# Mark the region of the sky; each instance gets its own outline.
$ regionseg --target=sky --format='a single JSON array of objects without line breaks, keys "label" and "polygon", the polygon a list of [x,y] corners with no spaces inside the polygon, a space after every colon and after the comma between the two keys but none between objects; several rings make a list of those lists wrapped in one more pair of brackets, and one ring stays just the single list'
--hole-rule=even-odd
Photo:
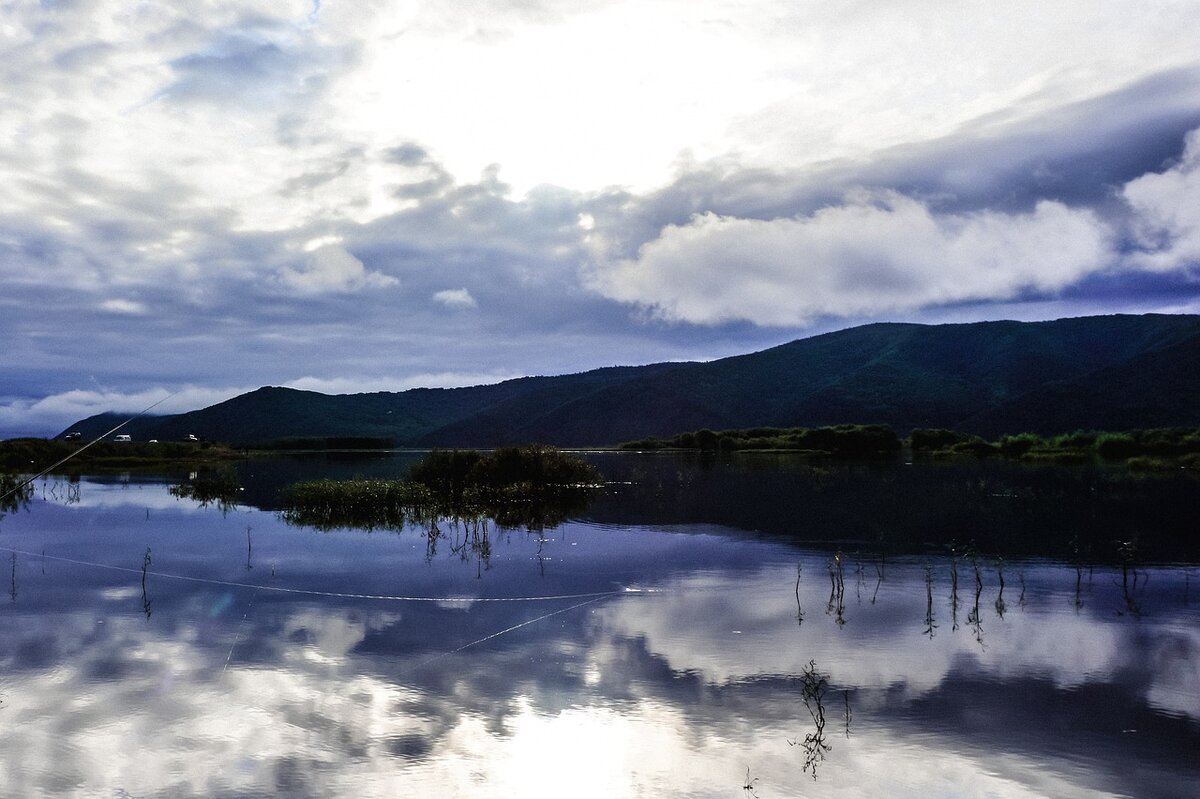
[{"label": "sky", "polygon": [[466,0],[446,2],[0,0],[0,437],[55,434],[77,419],[103,411],[136,412],[169,395],[156,412],[186,412],[267,384],[338,393],[489,383],[521,375],[570,373],[603,366],[725,357],[869,321],[1046,320],[1097,313],[1200,313],[1200,2],[1006,2],[739,0]]}]

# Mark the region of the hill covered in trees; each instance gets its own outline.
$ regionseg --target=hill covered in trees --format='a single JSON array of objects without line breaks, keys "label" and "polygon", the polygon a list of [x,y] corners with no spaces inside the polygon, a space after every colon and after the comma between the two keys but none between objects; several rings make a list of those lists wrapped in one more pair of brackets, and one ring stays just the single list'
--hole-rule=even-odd
[{"label": "hill covered in trees", "polygon": [[[601,369],[573,375],[523,378],[485,386],[332,396],[283,388],[265,387],[204,409],[176,415],[138,418],[121,430],[136,439],[176,440],[188,435],[240,444],[309,437],[371,438],[401,446],[485,447],[532,442],[569,446],[605,445],[702,429],[788,428],[859,424],[887,424],[903,436],[915,428],[943,428],[990,437],[1026,431],[1050,435],[1080,429],[1119,429],[1200,426],[1200,315],[1090,316],[1031,324],[1008,321],[942,325],[879,323],[802,339],[763,351],[704,363],[670,363]],[[89,438],[101,434],[125,417],[102,413],[69,427]]]}]

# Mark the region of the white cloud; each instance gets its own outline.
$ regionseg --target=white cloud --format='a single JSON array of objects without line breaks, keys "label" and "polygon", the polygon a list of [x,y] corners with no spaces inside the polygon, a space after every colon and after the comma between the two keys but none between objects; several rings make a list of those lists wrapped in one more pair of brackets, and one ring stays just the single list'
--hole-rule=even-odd
[{"label": "white cloud", "polygon": [[420,373],[405,377],[322,378],[313,376],[308,376],[284,382],[285,387],[328,394],[342,394],[384,392],[400,392],[415,388],[439,387],[444,388],[472,386],[491,384],[521,376],[516,374],[496,372],[467,373],[463,372]]},{"label": "white cloud", "polygon": [[256,387],[230,387],[218,388],[187,385],[173,392],[160,387],[134,392],[122,392],[103,388],[92,390],[77,389],[58,393],[38,399],[19,399],[0,404],[0,430],[13,430],[22,434],[45,435],[56,433],[75,421],[101,413],[110,412],[133,415],[143,411],[153,404],[162,401],[149,412],[156,415],[180,413],[208,406],[235,397]]},{"label": "white cloud", "polygon": [[434,294],[432,299],[451,309],[472,309],[477,307],[477,302],[467,289],[462,288],[458,289],[451,289],[439,291]]},{"label": "white cloud", "polygon": [[136,316],[144,315],[147,311],[146,306],[142,303],[135,301],[123,299],[111,299],[102,302],[100,306],[102,310],[116,314]]},{"label": "white cloud", "polygon": [[335,245],[327,245],[310,252],[300,268],[284,267],[277,274],[277,283],[284,288],[299,295],[314,295],[362,291],[368,289],[381,289],[399,285],[397,278],[377,272],[368,271],[362,262],[342,247]]},{"label": "white cloud", "polygon": [[[123,392],[103,387],[65,391],[39,398],[21,398],[0,402],[0,438],[10,435],[53,435],[80,419],[107,412],[134,415],[161,400],[149,413],[156,415],[175,414],[207,407],[255,390],[259,385],[215,387],[186,385],[174,391],[160,387],[131,392]],[[449,388],[492,384],[522,376],[515,373],[492,371],[488,372],[430,372],[401,377],[322,378],[309,376],[283,381],[280,385],[291,388],[328,394],[346,394],[376,392],[400,392],[415,388],[430,387]]]},{"label": "white cloud", "polygon": [[1050,291],[1062,288],[1106,264],[1109,231],[1093,213],[1045,200],[1025,215],[984,212],[961,215],[937,215],[921,202],[890,192],[857,196],[808,216],[771,220],[741,219],[702,213],[683,226],[669,226],[639,250],[637,258],[601,267],[592,276],[592,286],[610,298],[645,305],[666,319],[709,324],[741,319],[767,325],[803,325],[822,315],[846,316],[904,311],[931,305],[983,299],[1008,299],[1027,289]]},{"label": "white cloud", "polygon": [[1189,133],[1183,156],[1178,164],[1164,172],[1147,174],[1125,185],[1122,195],[1136,214],[1136,232],[1144,251],[1135,256],[1134,261],[1148,270],[1165,271],[1185,267],[1200,268],[1200,128]]},{"label": "white cloud", "polygon": [[882,147],[937,138],[976,122],[1029,117],[1056,105],[1094,96],[1153,73],[1195,61],[1194,45],[1180,21],[1191,9],[1178,2],[1156,2],[1146,13],[1131,15],[1120,4],[1062,2],[1051,16],[1034,0],[1012,2],[997,16],[916,0],[856,8],[767,0],[733,4],[725,0],[631,0],[617,3],[557,4],[553,11],[533,15],[528,4],[408,4],[381,12],[372,24],[380,35],[364,38],[361,64],[341,82],[334,104],[339,125],[367,141],[403,128],[413,139],[435,144],[440,158],[460,181],[473,180],[489,163],[499,163],[518,193],[543,181],[589,191],[617,183],[641,191],[668,181],[681,157],[707,158],[733,152],[753,166],[780,168],[868,154]]}]

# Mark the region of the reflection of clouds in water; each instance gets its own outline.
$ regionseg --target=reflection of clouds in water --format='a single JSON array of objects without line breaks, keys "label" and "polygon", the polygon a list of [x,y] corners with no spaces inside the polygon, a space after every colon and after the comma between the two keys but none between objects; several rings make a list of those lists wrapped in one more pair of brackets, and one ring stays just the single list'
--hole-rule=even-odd
[{"label": "reflection of clouds in water", "polygon": [[1195,720],[1200,720],[1200,639],[1200,633],[1193,628],[1177,625],[1155,634],[1150,666],[1150,684],[1146,697],[1149,704],[1169,713],[1183,713]]},{"label": "reflection of clouds in water", "polygon": [[[169,510],[180,512],[194,512],[204,510],[199,503],[190,500],[177,498],[166,491],[162,483],[129,481],[97,482],[86,480],[79,482],[77,498],[68,501],[69,483],[59,480],[34,482],[36,502],[44,500],[48,506],[59,506],[76,510],[115,509],[130,507],[134,509]],[[185,482],[182,476],[179,482]]]},{"label": "reflection of clouds in water", "polygon": [[[561,560],[562,585],[575,586],[573,568],[618,573],[665,590],[655,595],[623,594],[486,641],[485,637],[562,606],[431,602],[406,605],[288,595],[150,577],[154,620],[142,619],[139,576],[53,563],[43,577],[36,556],[23,557],[21,599],[0,622],[0,794],[112,793],[114,788],[171,795],[269,792],[355,795],[522,796],[739,795],[749,765],[763,797],[787,790],[808,795],[1078,796],[1106,760],[1091,750],[1061,747],[1042,757],[1047,731],[1025,730],[1021,756],[1004,737],[1027,721],[1040,702],[1089,682],[1105,691],[1140,667],[1150,685],[1150,702],[1172,712],[1193,712],[1197,641],[1187,625],[1149,612],[1142,619],[1116,616],[1120,591],[1099,574],[1080,615],[1074,614],[1073,572],[1057,567],[1025,568],[1030,597],[1023,608],[1012,566],[1006,596],[1010,610],[999,619],[994,612],[995,580],[989,568],[981,601],[985,633],[982,649],[965,623],[975,584],[964,565],[960,571],[960,630],[951,632],[948,579],[942,564],[933,590],[938,633],[932,641],[921,635],[926,599],[921,565],[891,562],[874,605],[874,574],[869,563],[861,593],[852,563],[846,564],[846,625],[839,627],[825,610],[830,584],[822,556],[805,556],[801,599],[807,615],[798,627],[791,555],[759,544],[712,539],[711,558],[700,565],[671,558],[670,545],[699,551],[708,539],[640,531],[638,536],[615,537],[586,561]],[[350,534],[303,537],[266,514],[255,515],[253,581],[339,589],[349,582],[375,593],[545,592],[504,562],[480,584],[469,569],[423,562],[421,541]],[[246,521],[192,515],[187,527],[162,514],[152,524],[119,526],[141,508],[98,516],[112,525],[113,536],[64,531],[50,553],[66,547],[97,547],[96,560],[139,566],[146,545],[154,545],[155,569],[244,577]],[[832,752],[817,783],[801,771],[802,757],[788,742],[810,722],[791,676],[813,657],[833,682],[829,709]],[[855,734],[840,737],[840,688],[854,687]],[[995,739],[952,715],[965,706],[1006,730]],[[14,527],[38,550],[58,521]],[[989,704],[960,701],[984,681]]]},{"label": "reflection of clouds in water", "polygon": [[[0,794],[11,795],[50,793],[164,792],[178,796],[252,792],[264,788],[292,794],[377,796],[420,795],[490,797],[625,797],[651,795],[727,796],[737,790],[748,764],[763,790],[804,784],[806,795],[863,795],[886,788],[893,796],[938,791],[959,796],[1020,796],[1032,786],[1057,797],[1083,793],[1018,759],[1004,767],[990,757],[986,763],[947,752],[938,740],[899,740],[873,732],[837,739],[820,782],[811,783],[785,739],[798,733],[799,715],[754,723],[731,708],[721,708],[701,727],[682,708],[644,694],[614,706],[599,697],[547,711],[536,696],[521,694],[503,698],[498,720],[466,708],[487,703],[488,697],[467,695],[484,683],[471,678],[498,665],[491,659],[471,664],[450,693],[437,694],[362,671],[329,672],[364,634],[387,620],[356,618],[353,613],[304,609],[283,627],[288,632],[306,631],[322,658],[291,657],[285,667],[235,666],[223,673],[211,653],[181,640],[150,637],[134,618],[115,619],[103,638],[55,668],[5,680],[8,733],[3,736]],[[115,658],[122,662],[121,679],[95,680],[96,666]],[[654,693],[653,685],[640,683],[637,690]],[[95,620],[81,618],[74,629]]]},{"label": "reflection of clouds in water", "polygon": [[[924,592],[886,598],[896,612],[858,613],[841,629],[819,613],[797,630],[789,584],[777,585],[781,569],[724,580],[714,574],[676,581],[660,596],[624,596],[559,619],[567,622],[428,664],[428,651],[363,652],[370,637],[414,622],[391,607],[333,606],[319,603],[260,605],[244,627],[237,625],[246,597],[221,625],[207,618],[209,595],[192,597],[178,626],[169,633],[131,613],[123,616],[80,610],[56,614],[54,624],[39,626],[51,654],[35,664],[4,663],[5,732],[0,732],[0,794],[150,792],[203,796],[266,790],[315,795],[562,796],[735,795],[749,766],[762,796],[802,787],[806,795],[1097,796],[1070,762],[955,746],[945,733],[895,729],[857,704],[853,736],[843,738],[837,689],[828,698],[832,750],[816,783],[801,771],[801,756],[785,742],[803,734],[809,721],[786,664],[815,654],[838,686],[876,677],[881,661],[910,649],[930,656],[892,658],[900,681],[940,680],[974,640],[960,630],[965,646],[933,646],[919,635]],[[979,656],[989,668],[1013,656],[1017,636],[996,631],[994,648]],[[1107,665],[1110,640],[1079,662]],[[1045,647],[1034,647],[1023,668],[1040,669]],[[221,670],[235,634],[239,640],[229,670]],[[1084,617],[1084,629],[1095,635],[1104,625]]]},{"label": "reflection of clouds in water", "polygon": [[398,612],[374,614],[367,620],[362,614],[345,612],[331,614],[311,607],[289,615],[284,622],[280,635],[281,642],[303,643],[299,646],[286,647],[283,654],[290,660],[300,656],[325,664],[337,663],[345,659],[364,638],[368,630],[381,628],[400,621],[402,617]]},{"label": "reflection of clouds in water", "polygon": [[[808,564],[801,588],[801,601],[806,610],[806,621],[796,625],[795,568],[770,568],[753,575],[708,573],[675,579],[654,596],[638,596],[604,606],[600,616],[612,634],[645,639],[648,650],[664,658],[676,672],[698,672],[708,682],[723,683],[766,674],[796,674],[813,657],[842,685],[901,688],[914,697],[936,688],[966,658],[996,679],[1035,675],[1064,688],[1111,678],[1138,650],[1136,629],[1116,617],[1072,616],[1034,606],[1009,609],[1001,620],[990,607],[996,588],[986,585],[980,609],[984,625],[983,646],[976,642],[964,620],[973,600],[973,582],[960,577],[960,629],[951,631],[948,587],[936,587],[935,612],[940,628],[933,640],[913,641],[921,634],[925,598],[917,567],[891,567],[876,604],[870,605],[871,585],[859,601],[847,582],[847,624],[839,627],[823,612],[828,598],[828,581],[819,564]],[[1038,601],[1065,605],[1067,585],[1061,594],[1039,594]]]}]

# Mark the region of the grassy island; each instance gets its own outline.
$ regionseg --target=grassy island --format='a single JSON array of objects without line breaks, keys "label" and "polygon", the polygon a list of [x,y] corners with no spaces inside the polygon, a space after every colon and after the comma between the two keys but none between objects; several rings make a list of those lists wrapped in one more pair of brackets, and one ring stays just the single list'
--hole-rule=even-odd
[{"label": "grassy island", "polygon": [[601,476],[594,466],[546,445],[500,448],[487,454],[474,450],[433,450],[402,480],[322,480],[299,482],[288,487],[283,494],[284,518],[291,522],[325,529],[338,527],[397,528],[408,522],[427,523],[440,517],[494,519],[500,526],[552,527],[586,507],[592,491],[600,486]]}]

